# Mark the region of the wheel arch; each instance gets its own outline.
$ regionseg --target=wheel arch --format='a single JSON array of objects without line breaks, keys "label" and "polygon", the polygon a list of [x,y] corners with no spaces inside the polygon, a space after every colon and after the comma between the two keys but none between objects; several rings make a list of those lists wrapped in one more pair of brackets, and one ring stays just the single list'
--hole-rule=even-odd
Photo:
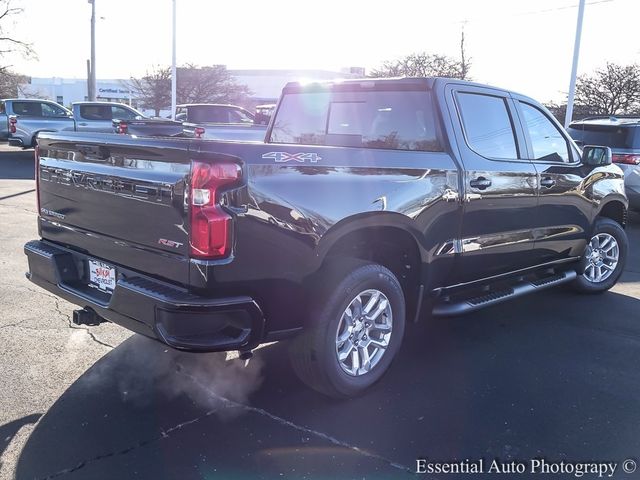
[{"label": "wheel arch", "polygon": [[602,217],[609,218],[617,222],[624,228],[626,227],[627,219],[627,209],[628,204],[625,198],[612,197],[602,202],[597,212],[596,217]]},{"label": "wheel arch", "polygon": [[423,266],[426,261],[426,253],[420,242],[420,234],[415,229],[410,218],[398,213],[386,212],[375,213],[358,215],[346,219],[333,226],[323,237],[317,248],[317,256],[320,268],[341,258],[354,258],[379,264],[389,269],[399,280],[403,288],[407,310],[407,319],[413,319],[417,311],[421,292]]}]

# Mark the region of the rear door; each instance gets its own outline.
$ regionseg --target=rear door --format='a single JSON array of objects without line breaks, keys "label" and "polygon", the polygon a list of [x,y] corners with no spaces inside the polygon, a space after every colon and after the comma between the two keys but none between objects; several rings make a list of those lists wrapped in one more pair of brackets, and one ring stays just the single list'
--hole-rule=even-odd
[{"label": "rear door", "polygon": [[533,251],[537,209],[536,169],[527,156],[524,138],[509,94],[495,89],[453,84],[446,88],[446,99],[453,121],[455,134],[466,173],[464,181],[465,197],[463,218],[460,239],[461,254],[455,277],[457,283],[467,282],[532,266],[536,263]]},{"label": "rear door", "polygon": [[535,233],[536,239],[534,249],[535,258],[538,263],[568,259],[582,255],[586,246],[587,236],[590,232],[594,208],[592,201],[587,197],[585,189],[591,188],[585,180],[595,168],[581,164],[580,154],[553,116],[531,100],[513,95],[525,136],[527,156],[534,164],[537,170],[539,190],[539,211]]}]

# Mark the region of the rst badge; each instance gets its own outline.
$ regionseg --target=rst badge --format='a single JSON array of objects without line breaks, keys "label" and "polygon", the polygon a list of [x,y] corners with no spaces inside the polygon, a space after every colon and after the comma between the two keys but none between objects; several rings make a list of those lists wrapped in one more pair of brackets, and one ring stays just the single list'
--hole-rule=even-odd
[{"label": "rst badge", "polygon": [[180,248],[183,244],[183,243],[170,240],[162,238],[158,239],[158,244],[173,248]]},{"label": "rst badge", "polygon": [[302,163],[308,161],[311,163],[316,163],[320,160],[322,160],[322,157],[315,153],[296,153],[294,154],[286,152],[269,152],[262,155],[262,159],[271,159],[278,163],[285,163],[291,161]]}]

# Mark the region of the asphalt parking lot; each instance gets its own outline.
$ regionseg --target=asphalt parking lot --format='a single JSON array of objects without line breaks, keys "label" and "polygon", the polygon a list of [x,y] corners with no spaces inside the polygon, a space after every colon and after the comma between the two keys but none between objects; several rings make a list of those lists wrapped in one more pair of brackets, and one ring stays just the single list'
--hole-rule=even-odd
[{"label": "asphalt parking lot", "polygon": [[[88,328],[71,326],[70,317],[73,307],[30,284],[25,278],[26,262],[21,246],[37,236],[32,152],[1,148],[0,159],[0,479],[124,479],[365,478],[370,479],[411,478],[418,457],[444,461],[500,458],[504,463],[542,457],[550,461],[640,461],[640,248],[640,215],[631,215],[629,228],[631,255],[621,281],[612,291],[600,296],[580,296],[564,290],[547,291],[465,317],[425,322],[409,329],[401,354],[383,380],[361,398],[339,402],[323,398],[300,384],[289,367],[283,345],[264,346],[248,364],[221,354],[195,355],[181,354],[110,324]],[[614,478],[639,478],[619,468]]]}]

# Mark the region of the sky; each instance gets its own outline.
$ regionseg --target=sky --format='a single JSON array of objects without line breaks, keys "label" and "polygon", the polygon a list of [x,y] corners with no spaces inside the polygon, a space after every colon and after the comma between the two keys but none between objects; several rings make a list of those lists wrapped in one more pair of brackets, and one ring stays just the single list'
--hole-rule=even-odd
[{"label": "sky", "polygon": [[[579,0],[392,0],[326,0],[314,2],[303,0],[177,0],[177,62],[202,65],[223,64],[232,69],[316,69],[338,71],[343,67],[356,66],[370,70],[385,61],[420,51],[459,57],[461,32],[464,27],[466,53],[471,59],[471,77],[476,81],[515,90],[544,102],[562,100],[568,91]],[[95,0],[97,12],[97,79],[128,78],[142,75],[156,65],[169,65],[171,61],[171,0]],[[24,11],[5,27],[16,37],[32,43],[38,59],[27,59],[14,55],[2,60],[17,72],[39,77],[85,78],[90,48],[90,6],[87,0],[11,0],[13,5],[23,7]],[[587,0],[578,73],[589,73],[608,62],[640,63],[640,42],[637,23],[640,16],[640,0]]]}]

